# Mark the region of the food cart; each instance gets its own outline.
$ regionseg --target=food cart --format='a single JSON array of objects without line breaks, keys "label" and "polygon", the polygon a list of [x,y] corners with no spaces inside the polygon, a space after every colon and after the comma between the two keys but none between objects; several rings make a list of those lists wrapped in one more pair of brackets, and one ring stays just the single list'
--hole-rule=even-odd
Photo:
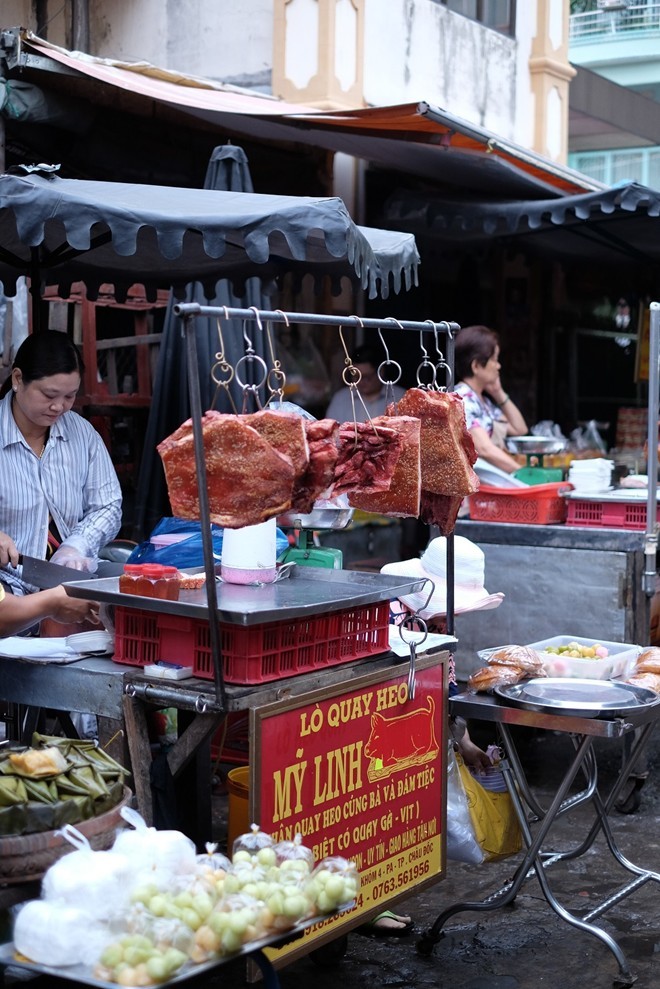
[{"label": "food cart", "polygon": [[[42,704],[52,709],[97,711],[125,727],[139,808],[151,819],[150,751],[146,726],[147,711],[167,705],[180,711],[180,738],[168,756],[168,768],[190,795],[190,830],[200,842],[209,839],[210,778],[207,773],[209,741],[228,712],[249,709],[253,726],[251,811],[286,834],[299,828],[317,841],[360,858],[367,877],[364,893],[348,916],[325,918],[294,955],[334,939],[339,934],[376,915],[383,905],[441,878],[445,865],[445,798],[446,662],[453,637],[448,634],[428,657],[411,642],[403,659],[388,649],[389,599],[417,587],[419,581],[395,581],[376,574],[294,576],[264,590],[258,604],[223,600],[217,593],[204,484],[199,485],[206,584],[197,601],[182,602],[178,616],[173,602],[156,602],[157,609],[205,626],[209,640],[205,674],[180,683],[156,682],[103,658],[63,667],[39,669],[39,685],[19,660],[3,693],[8,701],[25,705]],[[354,630],[357,609],[359,636],[369,647],[338,661],[295,668],[295,675],[256,686],[224,683],[222,619],[240,628],[264,625],[263,617],[284,616],[308,625],[347,611]],[[77,214],[83,184],[31,178],[21,180],[32,198],[29,229],[10,216],[8,239],[21,267],[31,255],[33,286],[40,284],[39,235],[52,237],[42,251],[49,256],[55,249],[53,239],[79,241],[81,222],[88,234],[95,221],[107,227],[127,254],[137,229],[149,224],[140,217],[134,230],[114,201],[95,200],[82,219]],[[326,773],[345,773],[357,751],[365,762],[353,784],[364,786],[364,794],[344,803],[344,792],[320,782],[323,749],[314,752],[315,788],[289,821],[274,792],[300,773],[300,764],[290,766],[282,781],[267,758],[277,751],[270,736],[279,719],[312,726],[322,709],[330,725],[337,709],[354,711],[341,739],[325,756]],[[366,233],[351,227],[341,210],[322,205],[302,220],[302,226],[324,229],[323,263],[338,275],[345,273],[345,258],[350,258],[370,292],[414,271],[417,255],[410,237],[403,252],[384,232],[375,251]],[[275,271],[285,258],[293,266],[305,257],[295,202],[277,216],[268,196],[263,221],[246,238],[236,266],[241,276],[268,245],[269,232],[278,227],[290,238],[285,250],[279,241]],[[112,278],[105,234],[91,248],[81,267],[75,249],[62,264],[60,274],[44,267],[48,279],[91,281],[92,286]],[[223,310],[209,310],[217,318],[290,320],[391,330],[393,321],[274,312]],[[397,733],[405,742],[408,717],[424,721],[428,743],[422,753],[412,746],[393,755],[380,750],[373,719],[388,725],[401,719]],[[182,306],[188,355],[188,371],[198,477],[205,477],[194,333],[189,332],[193,314]],[[71,592],[131,609],[154,607],[131,595],[120,595],[116,578],[111,588],[102,579],[70,586]],[[210,237],[206,258],[196,238],[191,263],[200,265],[206,285],[226,270],[216,256],[227,229]],[[139,272],[119,270],[118,281],[163,279],[153,266],[163,259],[144,236],[132,242],[150,246]],[[172,252],[172,238],[187,242],[185,234],[209,212],[209,192],[164,240],[164,250]],[[395,326],[421,334],[446,334],[450,343],[452,323],[404,323],[394,320]],[[8,190],[5,200],[0,178],[0,222],[15,210],[16,189]],[[183,266],[174,265],[177,284],[191,276],[190,257]],[[51,223],[52,195],[62,204],[62,220]],[[322,814],[310,805],[323,794],[326,805]],[[335,637],[340,649],[348,633],[341,627]],[[373,627],[373,606],[378,604],[380,627]],[[283,964],[292,952],[282,951],[273,963]],[[317,737],[323,746],[330,739],[326,730]],[[269,751],[254,750],[259,738]],[[45,209],[41,226],[36,214]],[[261,779],[262,766],[271,772]]]},{"label": "food cart", "polygon": [[[446,663],[454,640],[451,629],[427,657],[413,645],[397,657],[390,649],[391,636],[406,638],[406,632],[390,626],[389,601],[410,590],[421,590],[425,581],[370,573],[296,567],[280,581],[256,587],[217,583],[206,485],[198,485],[206,579],[203,589],[182,593],[179,602],[145,598],[119,592],[117,577],[68,583],[70,593],[112,605],[130,622],[131,656],[115,657],[137,668],[124,676],[124,710],[138,805],[149,820],[151,816],[151,782],[144,747],[147,709],[159,706],[176,706],[186,727],[167,760],[172,771],[181,773],[188,797],[188,832],[200,843],[208,838],[210,793],[208,781],[208,742],[229,710],[250,710],[250,817],[266,829],[291,838],[298,829],[320,852],[342,854],[360,862],[366,879],[360,901],[350,914],[325,923],[276,959],[277,963],[331,940],[375,916],[384,905],[440,879],[445,869]],[[333,316],[178,305],[175,310],[184,318],[197,477],[206,477],[193,320],[197,314],[247,320],[338,324]],[[140,673],[152,655],[148,646],[160,635],[199,679],[163,683]],[[445,334],[449,341],[456,325],[396,321],[401,332]],[[253,630],[247,663],[234,664],[237,640]],[[280,633],[288,644],[266,654],[264,635]],[[366,330],[389,327],[388,320],[359,320]],[[422,748],[411,740],[420,729],[427,743]],[[340,325],[357,318],[342,317]]]}]

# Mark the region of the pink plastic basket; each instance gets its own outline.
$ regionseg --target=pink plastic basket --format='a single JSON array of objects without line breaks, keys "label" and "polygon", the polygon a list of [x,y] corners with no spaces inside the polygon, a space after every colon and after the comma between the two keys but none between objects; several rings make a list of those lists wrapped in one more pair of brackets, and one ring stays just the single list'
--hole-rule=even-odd
[{"label": "pink plastic basket", "polygon": [[[647,507],[645,502],[629,502],[597,501],[574,499],[568,499],[568,511],[566,524],[570,526],[593,527],[604,527],[635,530],[642,530],[646,528]],[[660,521],[660,508],[655,518]]]}]

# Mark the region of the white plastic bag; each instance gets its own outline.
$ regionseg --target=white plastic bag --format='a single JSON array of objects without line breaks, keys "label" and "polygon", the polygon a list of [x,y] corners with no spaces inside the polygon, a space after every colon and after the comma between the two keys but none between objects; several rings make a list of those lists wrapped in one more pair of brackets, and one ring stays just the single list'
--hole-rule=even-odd
[{"label": "white plastic bag", "polygon": [[90,918],[86,911],[61,900],[33,900],[25,903],[20,909],[15,921],[13,937],[16,950],[34,963],[59,967],[80,964],[92,964],[109,939],[109,934],[101,923],[90,922]]},{"label": "white plastic bag", "polygon": [[477,841],[472,824],[465,792],[460,776],[452,742],[448,748],[447,771],[447,859],[472,864],[480,864],[484,862],[485,858],[484,852]]},{"label": "white plastic bag", "polygon": [[85,836],[71,825],[65,825],[59,833],[69,841],[76,849],[56,861],[46,872],[42,881],[42,896],[44,900],[61,902],[83,912],[88,921],[108,919],[123,909],[126,899],[126,887],[130,864],[126,858],[111,851],[97,851],[92,848]]},{"label": "white plastic bag", "polygon": [[141,815],[131,808],[123,807],[120,812],[121,817],[132,827],[118,832],[112,849],[113,853],[122,855],[129,861],[133,885],[142,885],[147,882],[154,883],[161,888],[165,888],[178,876],[194,876],[197,871],[197,855],[195,843],[181,832],[173,830],[158,830],[152,827],[148,827]]}]

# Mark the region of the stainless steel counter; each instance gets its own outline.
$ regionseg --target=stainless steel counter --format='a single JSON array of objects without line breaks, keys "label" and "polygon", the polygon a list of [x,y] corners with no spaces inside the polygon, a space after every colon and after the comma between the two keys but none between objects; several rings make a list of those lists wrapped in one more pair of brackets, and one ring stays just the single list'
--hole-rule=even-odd
[{"label": "stainless steel counter", "polygon": [[456,634],[459,640],[456,654],[459,677],[465,678],[482,664],[476,654],[479,649],[511,643],[528,643],[561,634],[648,645],[650,638],[650,600],[643,592],[644,553],[644,531],[588,528],[559,525],[520,525],[459,520],[455,531],[476,543],[485,553],[485,585],[489,593],[503,591],[506,597],[498,610],[456,616]]}]

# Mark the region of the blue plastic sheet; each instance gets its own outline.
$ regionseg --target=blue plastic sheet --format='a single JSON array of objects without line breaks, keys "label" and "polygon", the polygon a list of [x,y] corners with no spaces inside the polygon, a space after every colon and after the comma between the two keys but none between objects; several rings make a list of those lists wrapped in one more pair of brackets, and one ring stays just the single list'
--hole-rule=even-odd
[{"label": "blue plastic sheet", "polygon": [[[126,562],[131,564],[136,563],[159,563],[183,568],[202,567],[204,563],[201,528],[201,522],[175,517],[163,517],[151,532],[149,540],[142,542],[134,549]],[[165,534],[187,534],[185,539],[168,546],[158,548],[151,543],[151,537]],[[211,523],[213,550],[219,561],[222,553],[223,528]],[[276,553],[278,557],[289,547],[287,536],[279,527],[276,531]]]}]

